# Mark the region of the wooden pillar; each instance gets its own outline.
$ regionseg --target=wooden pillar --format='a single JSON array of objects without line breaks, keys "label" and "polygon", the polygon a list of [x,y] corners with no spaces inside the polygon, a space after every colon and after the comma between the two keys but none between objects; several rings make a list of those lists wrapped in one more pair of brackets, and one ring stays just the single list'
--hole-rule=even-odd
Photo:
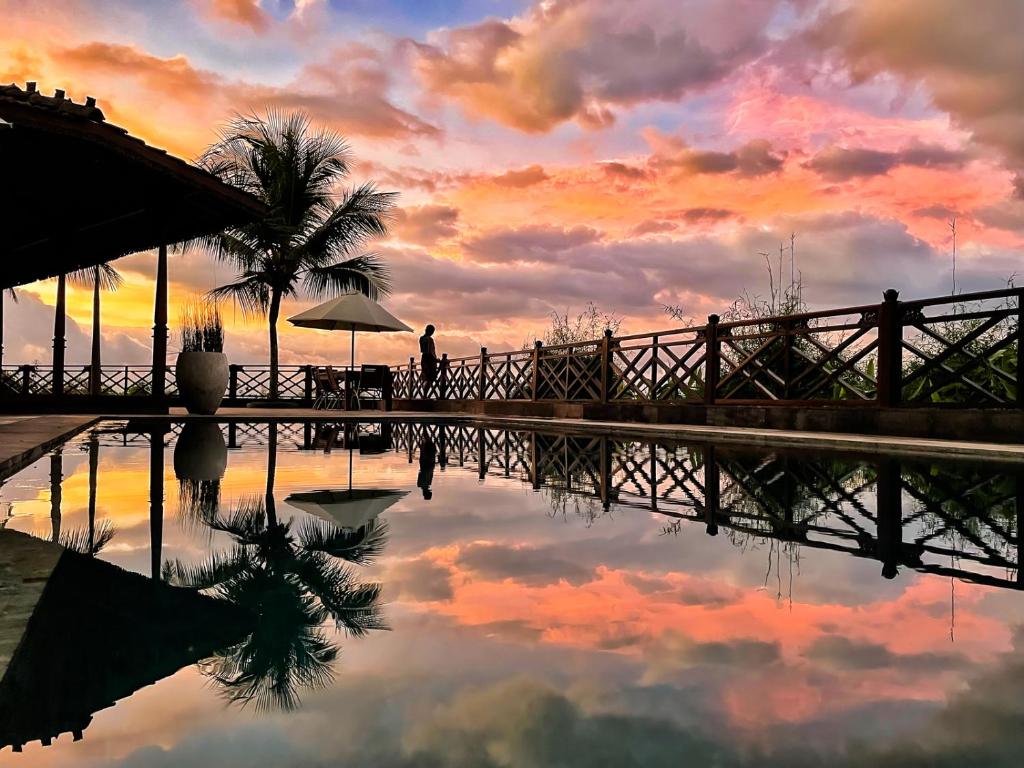
[{"label": "wooden pillar", "polygon": [[168,334],[168,284],[167,251],[166,244],[158,247],[156,284],[154,310],[153,349],[152,370],[153,398],[162,402],[165,393]]},{"label": "wooden pillar", "polygon": [[101,394],[101,338],[100,319],[101,315],[100,292],[100,280],[99,267],[94,267],[93,272],[93,300],[92,323],[92,343],[89,379],[89,393],[95,397]]},{"label": "wooden pillar", "polygon": [[439,379],[438,399],[442,400],[447,399],[448,393],[449,362],[447,353],[442,353],[439,368]]},{"label": "wooden pillar", "polygon": [[51,541],[58,542],[61,534],[63,461],[61,449],[57,448],[50,456],[50,494],[51,524]]},{"label": "wooden pillar", "polygon": [[708,444],[704,450],[705,515],[706,533],[711,536],[716,536],[718,532],[718,518],[720,511],[720,473],[714,444]]},{"label": "wooden pillar", "polygon": [[540,379],[539,374],[540,356],[540,352],[543,342],[536,339],[532,355],[531,394],[531,400],[534,401],[538,400],[538,388]]},{"label": "wooden pillar", "polygon": [[2,375],[4,336],[3,332],[4,330],[4,304],[7,289],[0,288],[0,375]]},{"label": "wooden pillar", "polygon": [[902,382],[902,324],[900,313],[899,291],[889,288],[883,293],[884,301],[879,305],[877,390],[876,403],[879,407],[894,407],[900,404]]},{"label": "wooden pillar", "polygon": [[609,401],[609,392],[611,384],[611,357],[612,335],[611,329],[606,328],[601,341],[600,352],[600,395],[602,404],[607,404]]},{"label": "wooden pillar", "polygon": [[659,345],[659,338],[656,333],[652,338],[651,357],[650,390],[649,400],[653,402],[657,400],[657,393],[659,368],[659,357],[658,353]]},{"label": "wooden pillar", "polygon": [[482,401],[486,400],[487,388],[487,371],[488,357],[487,348],[482,346],[480,352],[480,367],[479,372],[478,399]]},{"label": "wooden pillar", "polygon": [[478,476],[481,481],[485,480],[488,463],[486,449],[486,430],[483,428],[478,428]]},{"label": "wooden pillar", "polygon": [[150,527],[151,549],[151,575],[154,580],[160,580],[162,560],[162,537],[164,506],[164,432],[160,429],[154,429],[150,434]]},{"label": "wooden pillar", "polygon": [[719,316],[711,313],[708,317],[705,329],[705,343],[706,347],[705,358],[705,385],[704,402],[708,405],[714,404],[716,400],[716,394],[720,373],[720,348],[718,338],[718,330]]},{"label": "wooden pillar", "polygon": [[52,361],[52,393],[59,396],[63,394],[64,388],[65,351],[66,347],[66,275],[60,274],[58,278],[54,324],[53,350]]},{"label": "wooden pillar", "polygon": [[879,461],[877,465],[877,502],[876,517],[877,534],[876,557],[883,563],[882,576],[888,580],[897,577],[902,549],[902,507],[901,500],[902,492],[900,468],[897,460],[886,458]]},{"label": "wooden pillar", "polygon": [[[607,511],[610,507],[611,499],[611,443],[607,437],[600,437],[600,464],[599,468],[600,488],[600,498],[603,509]],[[611,333],[606,332],[606,337]]]}]

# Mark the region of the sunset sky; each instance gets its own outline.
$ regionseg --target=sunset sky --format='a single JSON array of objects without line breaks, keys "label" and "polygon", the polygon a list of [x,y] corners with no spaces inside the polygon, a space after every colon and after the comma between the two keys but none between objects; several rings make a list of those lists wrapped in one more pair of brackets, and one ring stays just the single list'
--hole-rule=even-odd
[{"label": "sunset sky", "polygon": [[[432,321],[439,327],[439,350],[454,355],[519,347],[543,329],[551,312],[579,311],[588,301],[624,317],[624,330],[636,332],[673,325],[661,307],[673,303],[695,318],[723,309],[740,293],[766,294],[769,284],[762,256],[795,234],[795,263],[812,306],[836,306],[877,300],[888,286],[911,298],[947,293],[953,288],[950,218],[957,219],[956,290],[999,288],[1020,268],[1024,229],[1024,5],[1018,0],[933,0],[540,0],[35,0],[0,0],[0,83],[37,81],[44,94],[61,87],[77,102],[94,95],[108,120],[185,159],[194,159],[235,112],[299,108],[348,138],[358,162],[350,182],[370,179],[401,194],[392,238],[376,246],[393,268],[396,289],[387,306],[413,327]],[[104,298],[105,362],[142,363],[148,359],[152,320],[154,255],[137,254],[116,263],[129,279],[119,293]],[[55,284],[25,285],[15,306],[8,304],[5,362],[48,362]],[[197,253],[171,256],[172,305],[231,279],[231,270]],[[344,359],[347,340],[283,327],[282,356],[287,363]],[[266,356],[264,323],[244,320],[228,306],[228,351],[235,362],[262,362]],[[69,361],[88,359],[89,295],[79,288],[70,292]],[[364,339],[363,356],[395,363],[415,352],[414,336]],[[285,306],[285,317],[311,304],[304,299]]]}]

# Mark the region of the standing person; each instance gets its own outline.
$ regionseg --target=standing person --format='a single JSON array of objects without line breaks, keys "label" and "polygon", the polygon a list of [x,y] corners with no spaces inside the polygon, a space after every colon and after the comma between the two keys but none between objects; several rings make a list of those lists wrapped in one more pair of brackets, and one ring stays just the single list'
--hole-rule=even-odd
[{"label": "standing person", "polygon": [[437,447],[433,440],[425,437],[420,444],[419,449],[419,470],[417,478],[417,486],[421,489],[424,501],[432,499],[432,491],[431,487],[436,463]]},{"label": "standing person", "polygon": [[421,354],[421,374],[423,382],[429,386],[435,381],[437,375],[438,361],[435,343],[433,336],[435,329],[434,325],[428,324],[425,328],[424,334],[420,337],[419,342]]}]

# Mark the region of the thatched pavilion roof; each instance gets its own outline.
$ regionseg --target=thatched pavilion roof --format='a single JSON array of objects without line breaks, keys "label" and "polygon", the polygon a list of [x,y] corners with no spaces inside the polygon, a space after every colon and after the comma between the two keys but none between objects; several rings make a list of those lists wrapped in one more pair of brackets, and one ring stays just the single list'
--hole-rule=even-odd
[{"label": "thatched pavilion roof", "polygon": [[17,285],[103,262],[128,254],[210,233],[262,214],[266,209],[257,199],[224,183],[203,170],[129,135],[127,131],[107,122],[91,96],[82,104],[71,102],[60,89],[52,96],[42,96],[31,82],[23,89],[15,85],[0,85],[0,288]]}]

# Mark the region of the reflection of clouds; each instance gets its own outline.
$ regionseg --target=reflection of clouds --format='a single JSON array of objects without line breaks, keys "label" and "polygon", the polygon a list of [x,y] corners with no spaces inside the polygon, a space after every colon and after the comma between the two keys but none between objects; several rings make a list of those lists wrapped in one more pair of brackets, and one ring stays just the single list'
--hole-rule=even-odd
[{"label": "reflection of clouds", "polygon": [[491,543],[473,543],[460,549],[456,564],[480,577],[500,580],[508,579],[530,586],[540,586],[553,583],[565,582],[578,586],[590,580],[592,571],[568,560],[559,559],[551,550],[526,546],[509,546]]},{"label": "reflection of clouds", "polygon": [[382,576],[387,594],[403,600],[432,602],[451,599],[453,592],[450,582],[451,572],[448,568],[427,557],[419,557],[414,559],[404,560],[389,565]]}]

